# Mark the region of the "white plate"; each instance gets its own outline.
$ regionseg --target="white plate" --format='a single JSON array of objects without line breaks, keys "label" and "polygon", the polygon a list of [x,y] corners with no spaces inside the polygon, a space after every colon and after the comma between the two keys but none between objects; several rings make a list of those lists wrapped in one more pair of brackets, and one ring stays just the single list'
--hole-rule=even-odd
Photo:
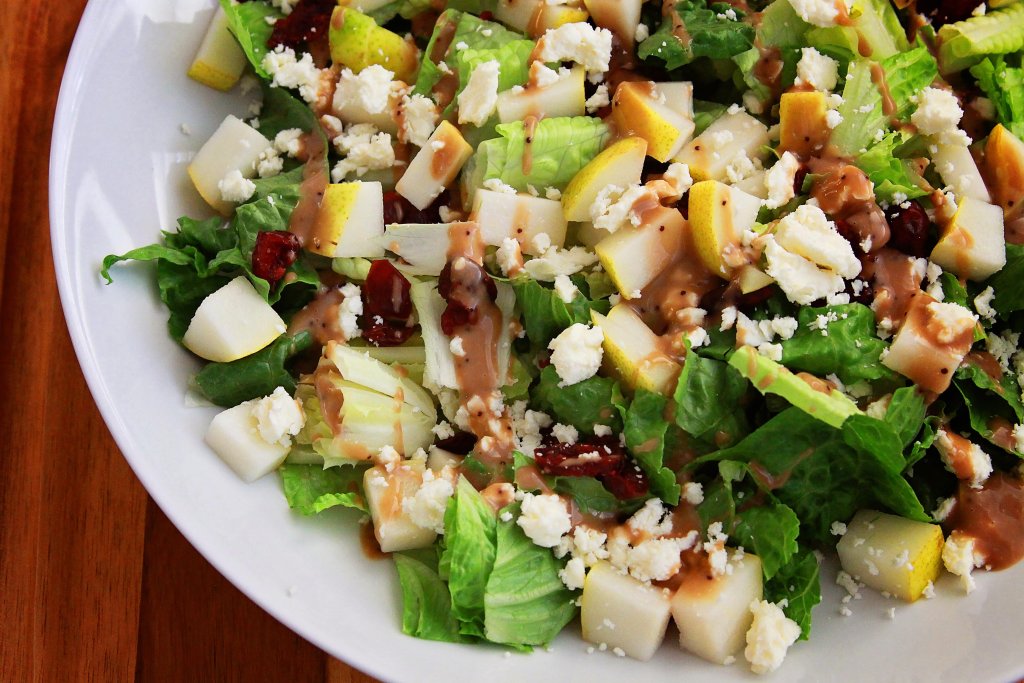
[{"label": "white plate", "polygon": [[[274,476],[245,486],[204,445],[201,438],[213,411],[185,407],[184,390],[197,365],[165,332],[165,317],[148,267],[117,267],[114,286],[103,286],[97,273],[103,256],[156,241],[159,229],[173,229],[178,215],[206,213],[183,172],[191,155],[227,113],[245,113],[245,103],[238,95],[226,96],[190,81],[184,74],[213,9],[211,0],[111,0],[90,2],[74,43],[61,90],[52,145],[50,191],[53,248],[63,305],[77,354],[99,408],[126,458],[153,498],[195,547],[234,584],[282,622],[323,649],[382,679],[409,682],[442,680],[619,682],[642,676],[645,681],[717,681],[753,678],[743,663],[727,669],[702,662],[667,642],[652,662],[641,663],[603,653],[585,654],[585,646],[571,625],[547,652],[505,658],[505,648],[431,643],[401,635],[398,581],[391,563],[368,561],[361,554],[352,513],[334,511],[312,520],[290,513]],[[774,680],[871,681],[1004,681],[1024,675],[1021,633],[1024,626],[1024,566],[1014,570],[978,576],[979,589],[966,599],[948,577],[940,583],[937,599],[912,606],[886,600],[865,590],[865,599],[852,602],[853,617],[838,616],[839,596],[832,568],[823,571],[824,603],[816,610],[813,641],[796,645]],[[890,605],[897,610],[894,622],[885,615]]]}]

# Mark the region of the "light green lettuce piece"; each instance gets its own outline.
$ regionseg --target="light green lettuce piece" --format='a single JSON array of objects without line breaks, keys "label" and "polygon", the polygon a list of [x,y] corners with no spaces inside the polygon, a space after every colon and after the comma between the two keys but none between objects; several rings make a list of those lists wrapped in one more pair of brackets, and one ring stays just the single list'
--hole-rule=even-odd
[{"label": "light green lettuce piece", "polygon": [[962,70],[978,62],[986,55],[1005,54],[1024,49],[1024,4],[1016,3],[1005,8],[979,16],[973,16],[963,21],[943,26],[938,32],[939,58],[944,74]]},{"label": "light green lettuce piece", "polygon": [[459,633],[458,622],[452,615],[451,597],[447,586],[438,574],[438,561],[436,548],[432,547],[418,552],[396,553],[394,557],[402,593],[402,630],[405,634],[423,639],[446,642],[465,642],[466,638]]},{"label": "light green lettuce piece", "polygon": [[797,48],[806,46],[805,34],[812,27],[797,14],[788,0],[775,0],[761,13],[760,22],[757,28],[757,35],[763,45],[771,47],[783,47]]},{"label": "light green lettuce piece", "polygon": [[229,30],[234,36],[257,74],[265,79],[270,77],[261,64],[267,51],[267,43],[273,31],[273,25],[268,23],[268,19],[278,19],[283,15],[268,3],[257,2],[245,3],[237,3],[232,0],[219,0],[226,16]]},{"label": "light green lettuce piece", "polygon": [[304,515],[313,515],[336,506],[353,508],[368,514],[368,510],[362,488],[362,482],[365,467],[342,467],[326,469],[319,465],[311,464],[285,464],[279,470],[282,480],[283,489],[290,508]]},{"label": "light green lettuce piece", "polygon": [[527,191],[530,184],[539,191],[553,186],[561,191],[579,171],[602,150],[611,136],[608,126],[599,119],[591,117],[556,117],[543,119],[534,127],[531,142],[527,143],[525,126],[522,122],[499,124],[495,129],[500,137],[481,143],[463,171],[463,181],[471,202],[474,191],[481,188],[486,180],[497,179],[519,191]]},{"label": "light green lettuce piece", "polygon": [[1019,65],[1014,67],[1005,56],[999,55],[982,60],[971,68],[969,73],[977,79],[978,85],[993,103],[995,107],[998,121],[1018,137],[1024,137],[1024,69],[1020,65],[1020,59],[1011,59]]},{"label": "light green lettuce piece", "polygon": [[444,519],[445,534],[443,550],[440,559],[439,572],[442,577],[447,579],[451,595],[452,615],[460,623],[459,632],[464,635],[485,637],[484,614],[486,589],[491,571],[495,564],[497,523],[495,512],[489,504],[465,477],[460,477],[455,494],[448,504]]},{"label": "light green lettuce piece", "polygon": [[874,192],[877,199],[892,204],[899,193],[904,199],[912,199],[929,194],[922,186],[925,182],[908,161],[897,157],[896,150],[905,140],[905,134],[893,131],[871,146],[867,151],[856,158],[855,163],[868,177],[874,185]]}]

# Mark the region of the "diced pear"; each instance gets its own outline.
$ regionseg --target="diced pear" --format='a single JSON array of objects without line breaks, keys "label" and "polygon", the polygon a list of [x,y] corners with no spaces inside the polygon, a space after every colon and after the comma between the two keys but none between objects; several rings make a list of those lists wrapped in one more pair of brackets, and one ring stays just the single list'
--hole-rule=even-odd
[{"label": "diced pear", "polygon": [[681,370],[681,365],[665,352],[662,340],[656,335],[651,330],[628,304],[620,303],[610,309],[608,316],[592,311],[591,315],[593,323],[601,328],[604,335],[603,349],[606,367],[621,378],[630,389],[641,388],[667,396],[672,395]]},{"label": "diced pear", "polygon": [[671,109],[688,119],[693,120],[694,116],[693,105],[693,83],[685,81],[658,82],[658,89],[665,98],[665,104]]},{"label": "diced pear", "polygon": [[768,275],[762,270],[751,264],[745,264],[738,269],[736,280],[742,293],[745,294],[759,290],[775,282],[773,278]]},{"label": "diced pear", "polygon": [[330,22],[329,41],[332,61],[357,73],[369,66],[377,64],[393,72],[398,80],[410,83],[414,81],[418,65],[418,51],[414,43],[376,24],[373,18],[351,8],[339,6],[334,9]]},{"label": "diced pear", "polygon": [[432,445],[428,450],[427,467],[437,474],[446,468],[458,468],[462,463],[465,457],[453,453],[447,450]]},{"label": "diced pear", "polygon": [[828,143],[831,131],[826,122],[827,105],[824,92],[818,91],[785,92],[780,99],[780,152],[789,151],[801,157],[817,156]]},{"label": "diced pear", "polygon": [[683,231],[687,229],[686,220],[677,209],[658,207],[644,212],[642,225],[622,228],[601,240],[595,247],[595,251],[602,265],[625,298],[633,298],[633,294],[643,289],[670,263],[681,247]]},{"label": "diced pear", "polygon": [[598,562],[587,574],[580,600],[582,635],[583,639],[594,644],[605,644],[610,651],[619,648],[632,658],[645,661],[651,658],[663,641],[670,615],[670,604],[667,590],[644,584],[625,574],[620,573],[607,562]]},{"label": "diced pear", "polygon": [[[889,351],[882,359],[883,364],[908,378],[923,389],[938,394],[947,389],[955,372],[973,343],[975,323],[965,317],[958,326],[951,328],[931,304],[938,303],[927,294],[920,292],[914,296],[905,321],[891,344]],[[949,342],[939,338],[940,333],[948,337]],[[939,304],[942,308],[954,304]]]},{"label": "diced pear", "polygon": [[680,633],[680,647],[714,663],[724,664],[730,656],[734,656],[743,648],[746,634],[753,619],[750,604],[763,598],[762,562],[756,555],[746,554],[737,560],[734,553],[730,553],[731,574],[723,574],[710,579],[699,573],[686,577],[671,600],[672,615]]},{"label": "diced pear", "polygon": [[498,0],[493,9],[494,17],[505,24],[532,37],[539,37],[548,30],[569,23],[587,21],[588,15],[586,11],[577,7],[550,4],[543,0]]},{"label": "diced pear", "polygon": [[377,239],[377,243],[389,252],[401,257],[407,265],[401,266],[404,272],[415,275],[439,276],[447,261],[449,224],[393,224],[386,227],[384,235]]},{"label": "diced pear", "polygon": [[584,0],[584,4],[596,25],[606,28],[619,37],[623,44],[632,45],[635,41],[636,30],[640,22],[643,0]]},{"label": "diced pear", "polygon": [[591,160],[573,177],[562,194],[561,200],[566,219],[572,221],[587,221],[591,219],[590,208],[601,190],[611,184],[624,189],[639,184],[647,151],[647,142],[641,137],[625,137],[610,145]]},{"label": "diced pear", "polygon": [[589,221],[575,223],[575,231],[572,236],[573,242],[592,249],[601,241],[609,235],[608,231],[597,228]]},{"label": "diced pear", "polygon": [[247,63],[246,57],[235,38],[229,31],[227,17],[222,7],[218,6],[188,72],[188,76],[198,82],[218,90],[227,91],[237,83]]},{"label": "diced pear", "polygon": [[223,200],[218,184],[230,172],[238,170],[245,178],[251,178],[256,174],[256,164],[261,153],[271,146],[271,142],[253,128],[236,117],[229,114],[196,154],[188,168],[188,173],[194,185],[201,196],[210,206],[223,215],[230,215],[234,208],[234,204]]},{"label": "diced pear", "polygon": [[354,257],[379,258],[385,254],[377,239],[384,233],[383,212],[383,188],[379,182],[352,181],[327,185],[315,222],[311,238],[305,247],[309,251],[328,257]]},{"label": "diced pear", "polygon": [[585,105],[586,98],[584,88],[585,70],[579,66],[572,69],[569,75],[548,86],[542,87],[533,87],[517,90],[512,89],[499,93],[497,104],[498,119],[504,123],[524,120],[528,115],[539,118],[582,116],[586,114]]},{"label": "diced pear", "polygon": [[997,124],[988,137],[985,148],[985,164],[988,177],[992,185],[992,193],[997,204],[1003,208],[1007,222],[1024,214],[1024,143],[1001,124]]},{"label": "diced pear", "polygon": [[324,352],[325,357],[334,363],[344,379],[408,404],[422,411],[436,420],[436,412],[433,400],[425,390],[411,381],[399,371],[372,357],[366,352],[341,344],[329,343]]},{"label": "diced pear", "polygon": [[396,191],[419,209],[426,209],[454,179],[473,152],[473,148],[465,140],[457,128],[447,121],[442,121],[429,138],[427,144],[419,150],[396,185]]},{"label": "diced pear", "polygon": [[182,343],[191,351],[204,359],[216,362],[229,362],[252,354],[267,346],[286,331],[286,326],[281,318],[256,290],[245,276],[239,276],[205,298],[198,307],[182,339]]},{"label": "diced pear", "polygon": [[762,158],[761,148],[769,143],[768,129],[765,125],[745,112],[727,113],[712,123],[698,136],[685,145],[672,161],[686,163],[694,180],[725,180],[727,176],[727,168],[742,154],[751,159]]},{"label": "diced pear", "polygon": [[695,128],[695,123],[667,104],[667,99],[657,83],[625,81],[619,84],[615,91],[612,102],[612,121],[621,136],[639,136],[648,142],[647,154],[659,161],[667,161],[677,154],[691,136]]},{"label": "diced pear", "polygon": [[224,462],[242,479],[247,482],[251,482],[278,468],[289,453],[289,447],[274,443],[269,443],[262,438],[258,430],[257,421],[252,412],[252,403],[246,402],[215,415],[205,435],[205,441]]},{"label": "diced pear", "polygon": [[992,200],[978,167],[968,147],[964,145],[945,143],[937,143],[938,151],[932,155],[932,162],[945,184],[951,187],[958,200],[967,197],[988,203]]},{"label": "diced pear", "polygon": [[689,218],[697,251],[703,263],[713,272],[725,278],[729,277],[735,266],[729,263],[735,261],[741,248],[741,236],[744,230],[750,229],[754,224],[761,205],[761,199],[715,180],[699,181],[690,188],[688,204]]},{"label": "diced pear", "polygon": [[768,198],[768,192],[766,184],[766,179],[767,171],[762,169],[757,171],[736,183],[732,183],[731,187],[740,190],[758,198],[764,200]]},{"label": "diced pear", "polygon": [[423,464],[419,461],[405,461],[393,467],[391,473],[379,465],[369,468],[364,475],[364,489],[374,528],[375,535],[383,552],[397,552],[427,547],[435,541],[436,533],[432,530],[423,528],[414,523],[403,508],[403,500],[413,497],[422,484]]},{"label": "diced pear", "polygon": [[848,524],[846,532],[837,545],[837,550],[843,570],[868,586],[911,602],[921,597],[927,585],[937,579],[942,565],[941,556],[944,544],[943,532],[939,525],[916,521],[872,510],[860,510]]},{"label": "diced pear", "polygon": [[959,201],[957,211],[944,230],[930,258],[945,269],[970,280],[981,281],[1000,270],[1006,262],[1003,213],[999,207],[970,197],[966,197]]},{"label": "diced pear", "polygon": [[532,245],[533,238],[540,233],[547,234],[552,244],[559,247],[564,246],[567,224],[560,202],[530,195],[512,194],[482,189],[475,192],[470,219],[478,223],[484,244],[500,246],[505,238],[516,238],[520,243],[525,254],[540,255]]}]

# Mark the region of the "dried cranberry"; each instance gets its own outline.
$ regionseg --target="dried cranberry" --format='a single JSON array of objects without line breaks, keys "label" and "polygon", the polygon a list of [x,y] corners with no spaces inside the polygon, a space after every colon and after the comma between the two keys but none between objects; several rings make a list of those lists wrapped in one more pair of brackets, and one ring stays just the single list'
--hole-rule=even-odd
[{"label": "dried cranberry", "polygon": [[296,261],[300,248],[300,243],[296,235],[287,231],[265,231],[258,233],[252,256],[252,270],[255,275],[274,284],[284,277],[288,268]]},{"label": "dried cranberry", "polygon": [[803,193],[803,185],[808,172],[807,168],[804,166],[800,166],[794,175],[794,181],[793,185],[794,193],[798,195]]},{"label": "dried cranberry", "polygon": [[299,0],[290,14],[279,19],[275,24],[267,45],[271,50],[279,46],[289,47],[297,52],[309,52],[318,66],[324,67],[330,62],[329,32],[332,13],[337,4],[336,0]]},{"label": "dried cranberry", "polygon": [[749,292],[740,296],[736,306],[741,310],[747,311],[765,302],[772,297],[777,290],[776,285],[769,285],[759,289]]},{"label": "dried cranberry", "polygon": [[[874,289],[870,283],[864,280],[846,281],[845,291],[850,297],[851,302],[864,304],[870,306],[874,300]],[[859,283],[855,290],[853,283],[855,281]]]},{"label": "dried cranberry", "polygon": [[910,200],[900,205],[892,205],[886,212],[886,218],[890,228],[890,239],[888,245],[910,255],[918,257],[926,256],[929,252],[929,239],[930,221],[924,209],[920,203],[914,200]]},{"label": "dried cranberry", "polygon": [[473,450],[476,444],[477,440],[473,434],[463,431],[458,431],[453,436],[446,439],[440,440],[436,443],[437,447],[452,453],[459,455],[467,455]]},{"label": "dried cranberry", "polygon": [[554,442],[543,446],[535,452],[535,461],[539,470],[545,474],[561,476],[591,476],[595,477],[619,471],[625,457],[618,440],[610,437],[597,437],[571,444]]},{"label": "dried cranberry", "polygon": [[[452,263],[448,261],[439,275],[438,284],[438,292],[446,301],[451,299],[453,295],[453,284],[451,275],[452,267]],[[467,259],[466,267],[477,269],[479,278],[486,288],[488,296],[494,302],[497,297],[497,290],[496,285],[493,279],[479,264]]]},{"label": "dried cranberry", "polygon": [[480,12],[479,16],[481,20],[487,21],[491,21],[494,17],[493,12],[486,10]]},{"label": "dried cranberry", "polygon": [[479,316],[478,308],[470,308],[458,301],[450,301],[442,313],[440,321],[442,330],[445,335],[452,336],[455,331],[461,327],[474,325],[477,321]]},{"label": "dried cranberry", "polygon": [[859,255],[864,253],[861,244],[861,239],[857,232],[851,224],[844,220],[836,218],[834,221],[837,231],[851,246],[854,252]]},{"label": "dried cranberry", "polygon": [[602,484],[619,500],[627,500],[639,497],[647,493],[649,489],[648,479],[634,464],[629,464],[617,471],[601,477]]},{"label": "dried cranberry", "polygon": [[431,204],[423,210],[418,209],[405,198],[395,191],[386,192],[383,197],[384,219],[384,224],[417,224],[436,223],[440,222],[440,207],[446,205],[450,199],[447,189]]},{"label": "dried cranberry", "polygon": [[944,24],[957,22],[969,18],[978,5],[978,0],[917,0],[916,9],[920,14],[930,19],[933,26],[937,28]]},{"label": "dried cranberry", "polygon": [[461,268],[469,272],[461,273],[458,279],[452,279],[453,263],[447,263],[440,273],[438,283],[438,292],[447,303],[446,308],[441,317],[441,330],[447,335],[451,335],[459,327],[476,324],[479,316],[478,304],[484,292],[477,291],[482,284],[488,298],[493,302],[497,297],[496,285],[488,273],[478,264],[470,259],[462,258]]},{"label": "dried cranberry", "polygon": [[408,340],[416,330],[416,326],[408,325],[387,321],[373,322],[371,317],[371,321],[363,331],[363,337],[372,344],[379,347],[388,347],[399,346]]},{"label": "dried cranberry", "polygon": [[378,316],[387,321],[407,322],[412,314],[412,304],[410,295],[411,285],[408,279],[389,261],[380,258],[371,264],[363,289],[364,313],[369,316]]}]

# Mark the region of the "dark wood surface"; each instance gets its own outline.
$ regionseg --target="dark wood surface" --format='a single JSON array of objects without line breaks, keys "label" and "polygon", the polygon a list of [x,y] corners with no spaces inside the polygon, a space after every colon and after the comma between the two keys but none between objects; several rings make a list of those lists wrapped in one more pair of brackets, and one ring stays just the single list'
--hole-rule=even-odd
[{"label": "dark wood surface", "polygon": [[329,681],[339,683],[366,683],[373,680],[328,656],[278,623],[220,576],[187,542],[148,497],[114,444],[91,398],[73,352],[58,297],[50,251],[47,200],[48,157],[53,113],[65,62],[85,1],[1,0],[0,9],[0,279],[0,527],[0,681]]}]

